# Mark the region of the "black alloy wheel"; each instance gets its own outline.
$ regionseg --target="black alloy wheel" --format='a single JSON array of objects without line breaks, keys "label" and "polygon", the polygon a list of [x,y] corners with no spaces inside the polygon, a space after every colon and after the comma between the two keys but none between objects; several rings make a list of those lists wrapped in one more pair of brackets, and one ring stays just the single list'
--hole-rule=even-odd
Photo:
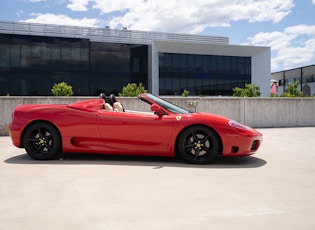
[{"label": "black alloy wheel", "polygon": [[220,152],[221,147],[220,146],[220,141],[218,136],[212,129],[202,126],[194,126],[189,128],[182,133],[179,138],[178,145],[178,153],[186,162],[194,164],[208,164],[216,158]]},{"label": "black alloy wheel", "polygon": [[52,125],[48,123],[44,122],[39,122],[30,126],[26,131],[23,137],[23,145],[27,153],[33,158],[39,160],[43,160],[56,159],[59,155],[61,151],[61,139],[58,130]]}]

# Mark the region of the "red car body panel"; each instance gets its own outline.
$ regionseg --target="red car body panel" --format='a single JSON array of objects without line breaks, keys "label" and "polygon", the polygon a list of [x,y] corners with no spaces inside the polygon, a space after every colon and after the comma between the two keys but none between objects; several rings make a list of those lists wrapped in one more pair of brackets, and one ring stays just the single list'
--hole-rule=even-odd
[{"label": "red car body panel", "polygon": [[[214,130],[220,137],[222,148],[221,156],[244,156],[254,154],[262,141],[262,134],[255,130],[246,126],[237,127],[230,124],[231,120],[225,117],[213,114],[205,113],[193,113],[175,114],[164,108],[160,108],[165,115],[160,116],[153,113],[123,112],[108,111],[103,109],[104,100],[100,99],[94,99],[68,105],[44,105],[40,104],[34,105],[23,105],[16,107],[12,115],[12,121],[9,126],[10,130],[10,134],[13,143],[16,147],[23,148],[22,140],[24,132],[28,126],[34,122],[41,121],[45,121],[54,125],[58,130],[61,136],[63,152],[84,153],[116,154],[152,155],[159,156],[167,156],[171,157],[175,155],[177,140],[181,132],[188,127],[194,125],[200,125],[207,126]],[[150,104],[154,104],[154,101],[152,101],[143,94],[140,96]],[[254,146],[253,141],[257,141]]]}]

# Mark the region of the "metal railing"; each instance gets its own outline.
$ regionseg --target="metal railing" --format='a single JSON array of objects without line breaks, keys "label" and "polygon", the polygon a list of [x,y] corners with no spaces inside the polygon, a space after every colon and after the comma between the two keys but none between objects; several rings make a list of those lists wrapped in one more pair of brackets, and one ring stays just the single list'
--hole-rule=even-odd
[{"label": "metal railing", "polygon": [[182,34],[153,32],[122,29],[99,28],[95,27],[85,27],[62,25],[44,24],[36,23],[16,22],[0,21],[0,33],[25,35],[44,36],[75,38],[84,38],[92,41],[99,42],[128,43],[129,44],[152,44],[152,41],[156,40],[161,41],[186,42],[195,43],[212,44],[225,45],[229,44],[229,38],[227,37],[207,36]]}]

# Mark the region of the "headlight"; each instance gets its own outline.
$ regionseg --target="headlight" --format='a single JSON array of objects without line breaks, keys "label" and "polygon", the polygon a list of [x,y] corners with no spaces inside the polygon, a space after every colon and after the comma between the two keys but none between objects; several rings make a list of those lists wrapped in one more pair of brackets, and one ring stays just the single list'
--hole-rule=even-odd
[{"label": "headlight", "polygon": [[233,120],[229,120],[228,124],[232,127],[245,130],[251,130],[251,128],[238,122]]}]

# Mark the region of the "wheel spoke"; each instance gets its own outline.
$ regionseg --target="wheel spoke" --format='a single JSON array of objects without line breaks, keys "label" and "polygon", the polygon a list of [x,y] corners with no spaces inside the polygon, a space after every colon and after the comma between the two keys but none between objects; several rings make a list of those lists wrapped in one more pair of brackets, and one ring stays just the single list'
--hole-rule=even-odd
[{"label": "wheel spoke", "polygon": [[36,129],[38,130],[38,135],[39,133],[40,138],[43,138],[43,134],[41,129],[40,128]]},{"label": "wheel spoke", "polygon": [[47,148],[48,152],[52,151],[51,150],[51,146],[48,144],[46,142],[44,146]]},{"label": "wheel spoke", "polygon": [[198,148],[196,149],[195,150],[195,159],[198,159],[200,153],[200,149]]},{"label": "wheel spoke", "polygon": [[35,151],[36,155],[37,154],[41,151],[42,147],[40,144]]},{"label": "wheel spoke", "polygon": [[205,137],[200,140],[200,143],[204,144],[210,137],[211,136],[207,135]]},{"label": "wheel spoke", "polygon": [[207,146],[202,146],[201,149],[207,152],[210,152],[211,150],[212,149],[205,147]]},{"label": "wheel spoke", "polygon": [[193,138],[194,142],[197,142],[199,140],[195,132],[193,132],[191,133]]},{"label": "wheel spoke", "polygon": [[37,138],[31,138],[27,140],[30,142],[39,142],[39,139]]},{"label": "wheel spoke", "polygon": [[53,136],[49,134],[49,135],[44,137],[46,141],[50,141],[48,140],[52,139]]},{"label": "wheel spoke", "polygon": [[190,148],[192,148],[196,145],[193,143],[189,143],[185,145],[184,146],[185,149]]}]

